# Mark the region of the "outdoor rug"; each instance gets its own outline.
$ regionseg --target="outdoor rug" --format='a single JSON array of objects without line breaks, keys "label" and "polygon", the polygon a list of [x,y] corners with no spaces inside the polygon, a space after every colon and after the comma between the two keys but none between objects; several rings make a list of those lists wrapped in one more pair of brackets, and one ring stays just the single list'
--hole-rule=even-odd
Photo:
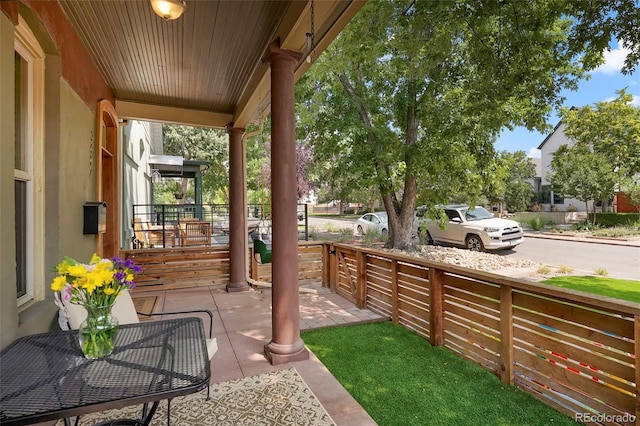
[{"label": "outdoor rug", "polygon": [[[146,313],[153,313],[155,309],[158,298],[157,296],[138,296],[136,297],[131,297],[137,312]],[[152,317],[142,316],[144,315],[139,315],[139,320],[143,321],[152,319]]]},{"label": "outdoor rug", "polygon": [[[173,399],[171,403],[171,426],[194,426],[205,425],[228,426],[282,426],[286,425],[299,426],[335,426],[335,423],[294,368],[282,370],[214,384],[210,385],[211,393],[211,400],[206,402],[206,390],[190,395]],[[111,410],[80,417],[80,426],[86,426],[109,420],[138,417],[141,411],[141,406],[134,406],[116,410]],[[167,420],[166,416],[167,402],[162,400],[151,422],[152,426],[166,425]],[[55,426],[64,426],[61,419]]]}]

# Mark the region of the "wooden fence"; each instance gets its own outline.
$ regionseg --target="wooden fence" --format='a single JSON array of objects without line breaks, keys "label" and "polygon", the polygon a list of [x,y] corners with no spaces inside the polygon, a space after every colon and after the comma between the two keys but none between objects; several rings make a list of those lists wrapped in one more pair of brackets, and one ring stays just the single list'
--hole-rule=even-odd
[{"label": "wooden fence", "polygon": [[[328,250],[330,246],[324,242],[300,241],[298,244],[298,275],[299,285],[314,283],[328,284],[328,276],[324,273],[330,269],[324,265],[328,261]],[[250,251],[250,257],[251,261],[250,274],[251,279],[258,282],[271,283],[271,263],[263,264],[258,262],[251,246]]]},{"label": "wooden fence", "polygon": [[173,289],[201,286],[206,286],[214,284],[224,284],[229,282],[229,246],[209,246],[162,248],[128,250],[122,251],[121,256],[126,259],[130,259],[142,267],[142,273],[136,276],[136,292]]},{"label": "wooden fence", "polygon": [[331,253],[331,287],[341,295],[360,306],[379,313],[429,339],[432,345],[446,347],[497,375],[505,383],[519,387],[539,399],[578,420],[606,424],[640,424],[640,399],[637,390],[640,379],[640,305],[473,270],[433,262],[380,250],[362,248],[343,244],[334,244]]}]

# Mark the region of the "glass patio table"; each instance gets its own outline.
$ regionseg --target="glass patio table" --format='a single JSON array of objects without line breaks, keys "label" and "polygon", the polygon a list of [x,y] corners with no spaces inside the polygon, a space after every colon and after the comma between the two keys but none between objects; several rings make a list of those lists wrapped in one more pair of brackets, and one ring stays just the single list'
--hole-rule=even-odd
[{"label": "glass patio table", "polygon": [[115,348],[112,355],[92,361],[84,357],[79,347],[77,330],[37,334],[20,338],[0,352],[0,425],[24,425],[64,418],[67,424],[70,417],[133,405],[153,403],[140,419],[132,420],[130,424],[148,425],[157,407],[159,401],[196,392],[206,387],[210,378],[210,368],[203,325],[200,318],[191,317],[157,321],[146,321],[135,324],[121,325],[115,338]]}]

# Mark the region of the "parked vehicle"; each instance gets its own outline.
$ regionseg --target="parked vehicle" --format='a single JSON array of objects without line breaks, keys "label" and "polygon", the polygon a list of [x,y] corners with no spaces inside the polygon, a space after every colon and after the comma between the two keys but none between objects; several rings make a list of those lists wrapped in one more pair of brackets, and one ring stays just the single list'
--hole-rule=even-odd
[{"label": "parked vehicle", "polygon": [[367,230],[373,229],[378,231],[383,235],[387,233],[389,228],[388,225],[388,217],[386,211],[378,212],[367,213],[358,218],[354,226],[354,234],[361,236],[365,234]]},{"label": "parked vehicle", "polygon": [[523,230],[518,222],[507,219],[495,218],[492,213],[480,206],[476,206],[472,209],[467,205],[447,205],[442,207],[449,220],[443,230],[436,221],[423,217],[426,209],[422,211],[422,215],[418,215],[419,209],[416,213],[416,220],[413,225],[417,236],[426,231],[425,238],[426,244],[443,243],[464,246],[470,250],[477,251],[504,249],[512,248],[522,243],[524,234]]}]

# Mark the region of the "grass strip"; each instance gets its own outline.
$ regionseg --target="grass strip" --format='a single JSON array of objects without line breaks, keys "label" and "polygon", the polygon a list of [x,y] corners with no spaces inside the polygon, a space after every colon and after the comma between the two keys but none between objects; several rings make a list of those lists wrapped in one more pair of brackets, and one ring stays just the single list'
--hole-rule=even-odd
[{"label": "grass strip", "polygon": [[576,290],[638,303],[640,303],[640,281],[616,279],[612,278],[592,276],[556,276],[543,281],[543,283],[559,287]]},{"label": "grass strip", "polygon": [[571,418],[553,409],[517,388],[505,385],[494,375],[473,363],[462,358],[445,348],[431,346],[426,340],[401,326],[385,322],[319,329],[302,333],[304,342],[380,426],[435,425],[569,425],[577,424]]}]

